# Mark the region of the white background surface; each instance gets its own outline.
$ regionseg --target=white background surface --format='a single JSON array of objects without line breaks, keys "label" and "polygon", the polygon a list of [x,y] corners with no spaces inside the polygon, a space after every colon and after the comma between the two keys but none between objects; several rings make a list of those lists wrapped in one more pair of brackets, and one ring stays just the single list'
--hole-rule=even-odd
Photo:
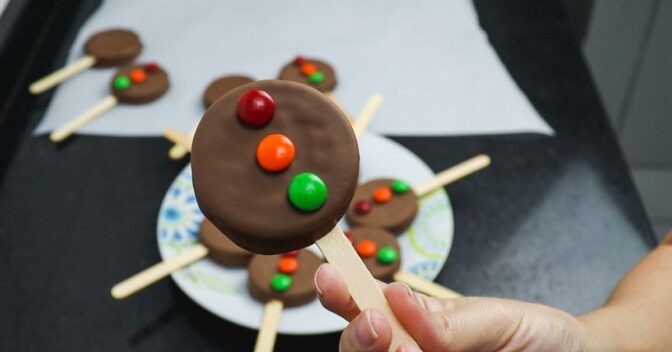
[{"label": "white background surface", "polygon": [[[381,92],[386,100],[371,128],[374,132],[392,135],[441,135],[528,132],[552,134],[552,130],[539,116],[506,71],[478,24],[476,12],[469,0],[393,1],[378,0],[318,2],[306,0],[264,1],[180,0],[107,0],[82,29],[71,51],[70,61],[81,56],[83,43],[92,33],[106,28],[123,26],[137,30],[146,46],[139,60],[156,60],[171,73],[172,88],[160,101],[144,106],[118,106],[84,129],[82,133],[137,136],[161,134],[165,127],[175,127],[186,131],[196,123],[202,114],[201,95],[208,83],[218,75],[242,73],[258,78],[275,78],[281,66],[298,54],[325,59],[335,67],[339,82],[334,93],[344,107],[356,115],[372,93]],[[61,125],[109,94],[108,87],[113,70],[90,70],[59,87],[44,120],[36,132],[45,132]]]}]

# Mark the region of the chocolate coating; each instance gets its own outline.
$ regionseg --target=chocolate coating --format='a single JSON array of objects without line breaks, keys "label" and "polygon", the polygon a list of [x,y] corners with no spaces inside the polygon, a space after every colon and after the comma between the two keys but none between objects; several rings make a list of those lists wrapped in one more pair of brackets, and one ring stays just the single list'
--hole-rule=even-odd
[{"label": "chocolate coating", "polygon": [[206,89],[203,98],[203,102],[206,109],[215,101],[232,89],[245,84],[250,83],[254,81],[254,79],[244,76],[239,76],[236,75],[232,76],[226,76],[218,78],[211,82]]},{"label": "chocolate coating", "polygon": [[283,255],[254,255],[248,267],[248,286],[251,296],[255,299],[263,303],[276,299],[281,300],[286,307],[296,306],[306,304],[316,298],[316,293],[313,284],[313,277],[322,260],[313,253],[307,250],[302,250],[297,257],[299,263],[299,267],[297,271],[290,275],[292,279],[292,285],[287,291],[281,292],[277,292],[271,288],[271,282],[274,275],[278,273],[278,264]]},{"label": "chocolate coating", "polygon": [[105,31],[97,32],[86,41],[84,48],[85,53],[96,58],[96,67],[109,67],[116,66],[128,63],[137,57],[141,52],[143,47],[138,35],[132,31],[124,29],[113,29]]},{"label": "chocolate coating", "polygon": [[169,87],[169,80],[167,72],[160,67],[157,71],[146,71],[146,79],[140,83],[132,83],[128,88],[121,90],[115,89],[113,84],[114,80],[120,74],[129,75],[132,70],[138,68],[143,69],[145,65],[132,65],[120,69],[113,77],[111,84],[111,91],[117,98],[121,102],[129,104],[142,104],[149,103],[163,96]]},{"label": "chocolate coating", "polygon": [[221,265],[239,267],[246,266],[250,260],[253,254],[250,252],[236,245],[227,237],[220,232],[212,223],[205,219],[202,224],[199,233],[200,242],[206,247],[208,248],[208,256]]},{"label": "chocolate coating", "polygon": [[[236,244],[255,253],[266,254],[277,254],[307,247],[330,231],[346,211],[355,190],[359,167],[359,154],[355,137],[350,125],[340,109],[323,94],[305,85],[287,81],[268,80],[251,83],[234,89],[218,100],[207,110],[197,129],[192,148],[192,161],[193,181],[198,204],[207,218]],[[321,208],[313,212],[300,211],[290,204],[287,194],[288,187],[293,177],[302,172],[315,172],[328,186],[328,198]],[[258,165],[255,155],[259,140],[274,132],[284,134],[293,141],[297,154],[288,168],[281,172],[271,173],[264,170]],[[237,116],[237,104],[239,95],[253,88],[265,91],[274,99],[276,106],[274,116],[268,125],[260,128],[249,128],[242,124]]]},{"label": "chocolate coating", "polygon": [[348,231],[352,236],[354,241],[352,245],[356,245],[359,241],[370,240],[376,243],[378,249],[387,246],[394,248],[399,254],[399,258],[393,264],[386,264],[382,263],[378,260],[377,256],[373,256],[365,258],[361,258],[364,263],[371,273],[374,278],[388,282],[393,281],[394,274],[398,272],[400,268],[401,258],[401,254],[399,245],[395,235],[381,228],[359,227],[351,229]]},{"label": "chocolate coating", "polygon": [[284,66],[279,73],[278,79],[292,81],[308,85],[324,93],[333,91],[337,84],[337,81],[334,69],[327,63],[323,61],[312,59],[306,59],[306,62],[314,64],[318,70],[324,73],[325,77],[322,82],[317,84],[309,82],[308,78],[309,77],[301,73],[299,66],[294,64],[293,61]]},{"label": "chocolate coating", "polygon": [[[364,183],[358,187],[346,214],[346,221],[353,227],[374,227],[383,228],[389,231],[397,234],[406,230],[412,223],[417,215],[418,207],[418,198],[412,190],[402,194],[393,193],[392,199],[388,202],[383,204],[376,203],[372,198],[373,191],[380,187],[390,187],[394,180],[390,179],[377,179]],[[363,214],[358,214],[355,210],[355,206],[357,202],[362,200],[369,201],[373,206],[370,212]]]}]

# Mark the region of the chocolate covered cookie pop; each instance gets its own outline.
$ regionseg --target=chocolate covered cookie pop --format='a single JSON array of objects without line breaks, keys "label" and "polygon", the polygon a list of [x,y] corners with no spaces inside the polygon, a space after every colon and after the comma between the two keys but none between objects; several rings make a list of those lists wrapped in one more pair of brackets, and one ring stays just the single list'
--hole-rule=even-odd
[{"label": "chocolate covered cookie pop", "polygon": [[167,260],[152,266],[119,283],[112,288],[111,293],[114,298],[119,299],[125,298],[175,272],[207,256],[219,264],[231,267],[243,267],[247,265],[252,257],[252,253],[239,247],[232,242],[225,236],[220,233],[208,220],[204,220],[199,231],[199,243],[188,249]]},{"label": "chocolate covered cookie pop", "polygon": [[380,289],[336,224],[345,212],[354,193],[359,167],[359,156],[355,134],[341,110],[322,93],[305,85],[289,81],[268,81],[254,82],[234,89],[215,102],[206,112],[197,129],[192,148],[192,166],[194,187],[198,204],[206,217],[235,243],[253,252],[263,254],[278,254],[303,248],[316,241],[328,261],[340,269],[349,288],[352,297],[360,309],[375,307],[386,316],[393,329],[392,351],[403,342],[413,343],[392,312]]},{"label": "chocolate covered cookie pop", "polygon": [[292,307],[308,303],[316,298],[315,290],[313,284],[313,277],[322,260],[309,250],[299,250],[277,255],[254,255],[248,266],[248,286],[251,296],[255,299],[263,303],[273,300],[280,300],[285,307]]},{"label": "chocolate covered cookie pop", "polygon": [[143,47],[138,35],[132,31],[125,29],[111,29],[96,33],[87,40],[84,46],[84,51],[86,55],[69,65],[56,71],[45,77],[35,82],[29,86],[29,91],[36,95],[41,93],[77,74],[91,67],[108,67],[117,66],[129,63],[139,55]]},{"label": "chocolate covered cookie pop", "polygon": [[252,297],[264,304],[264,312],[254,351],[257,352],[272,351],[277,333],[277,328],[282,310],[286,307],[293,307],[309,303],[317,297],[313,284],[313,278],[322,260],[308,250],[297,250],[279,255],[255,255],[250,262],[248,269],[248,288]]},{"label": "chocolate covered cookie pop", "polygon": [[413,223],[418,211],[418,198],[428,194],[432,191],[445,186],[488,166],[491,159],[485,155],[479,155],[443,171],[434,178],[414,188],[404,181],[395,179],[375,179],[361,184],[357,189],[346,215],[347,222],[353,227],[367,227],[382,228],[397,234],[406,230]]},{"label": "chocolate covered cookie pop", "polygon": [[333,91],[337,84],[336,73],[331,65],[324,61],[316,59],[309,59],[302,56],[298,55],[289,63],[282,68],[278,76],[279,80],[287,80],[308,85],[322,92],[334,102],[344,113],[350,122],[354,122],[351,116],[343,106],[337,100],[333,95]]},{"label": "chocolate covered cookie pop", "polygon": [[425,294],[439,298],[452,298],[459,297],[459,294],[434,282],[426,280],[411,273],[400,269],[402,260],[401,251],[398,241],[395,235],[386,230],[379,228],[372,228],[361,227],[351,229],[345,233],[366,266],[372,274],[374,278],[387,282],[394,281],[400,281],[405,283],[412,288]]},{"label": "chocolate covered cookie pop", "polygon": [[331,65],[321,60],[305,58],[299,55],[281,69],[278,79],[292,81],[308,85],[324,93],[328,93],[333,91],[337,84],[336,74]]},{"label": "chocolate covered cookie pop", "polygon": [[169,80],[167,72],[162,69],[158,64],[151,62],[146,64],[129,66],[121,69],[114,75],[110,86],[112,94],[63,126],[54,130],[50,135],[50,139],[54,142],[61,142],[81,128],[91,122],[102,114],[115,106],[119,103],[134,104],[144,104],[152,102],[163,96],[169,87]]},{"label": "chocolate covered cookie pop", "polygon": [[268,80],[252,83],[234,89],[218,100],[207,110],[198,127],[192,148],[192,166],[194,187],[199,206],[208,219],[239,246],[259,254],[278,254],[306,247],[331,231],[347,208],[355,188],[359,166],[359,156],[354,133],[340,110],[327,98],[314,89],[293,82]]},{"label": "chocolate covered cookie pop", "polygon": [[393,280],[395,273],[399,271],[401,260],[399,244],[394,234],[380,228],[356,227],[345,232],[346,237],[350,240],[356,251],[375,279],[388,282]]}]

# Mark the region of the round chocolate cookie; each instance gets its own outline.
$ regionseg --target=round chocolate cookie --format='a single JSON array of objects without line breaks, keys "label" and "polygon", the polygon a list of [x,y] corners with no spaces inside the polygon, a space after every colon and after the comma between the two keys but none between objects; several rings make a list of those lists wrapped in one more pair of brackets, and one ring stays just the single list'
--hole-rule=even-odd
[{"label": "round chocolate cookie", "polygon": [[226,76],[218,78],[209,84],[204,94],[203,99],[204,105],[206,109],[215,101],[232,89],[245,84],[250,83],[254,81],[254,79],[244,76],[233,75],[235,76]]},{"label": "round chocolate cookie", "polygon": [[143,47],[141,42],[137,34],[129,30],[121,29],[113,29],[104,31],[97,32],[86,41],[84,48],[85,54],[95,57],[96,61],[95,67],[107,67],[116,66],[128,63],[137,57],[140,53]]},{"label": "round chocolate cookie", "polygon": [[[254,82],[234,89],[215,102],[206,112],[197,129],[192,148],[192,165],[194,189],[199,206],[207,218],[236,244],[255,253],[266,254],[278,254],[306,247],[325,235],[334,227],[346,211],[356,187],[359,165],[359,154],[355,137],[351,127],[341,110],[323,94],[305,85],[287,81],[267,80]],[[283,153],[277,153],[275,148],[282,148]]]},{"label": "round chocolate cookie", "polygon": [[[372,227],[383,228],[389,231],[397,234],[406,230],[412,223],[417,215],[418,207],[418,198],[410,187],[401,181],[390,179],[376,179],[360,185],[357,189],[346,214],[346,221],[353,227]],[[404,187],[395,187],[395,184],[406,186]],[[379,197],[382,193],[386,197]]]},{"label": "round chocolate cookie", "polygon": [[227,237],[220,232],[212,223],[205,219],[202,224],[199,233],[200,242],[206,247],[208,248],[208,256],[220,264],[227,266],[246,266],[250,260],[253,254],[250,252],[236,245]]},{"label": "round chocolate cookie", "polygon": [[371,274],[377,279],[388,282],[393,281],[394,274],[398,272],[400,268],[400,248],[395,235],[381,228],[375,228],[359,227],[350,229],[346,234],[351,241],[355,249]]},{"label": "round chocolate cookie", "polygon": [[147,63],[149,64],[135,65],[122,68],[115,74],[111,84],[111,88],[112,92],[120,102],[131,104],[142,104],[151,102],[161,97],[169,89],[169,80],[167,72],[155,63]]},{"label": "round chocolate cookie", "polygon": [[248,286],[251,297],[263,303],[276,299],[281,300],[287,308],[305,304],[316,298],[316,294],[313,283],[313,277],[322,260],[309,250],[301,250],[296,256],[274,255],[254,255],[248,267]]},{"label": "round chocolate cookie", "polygon": [[[304,59],[298,57],[291,62],[285,65],[281,70],[278,78],[281,80],[287,80],[305,84],[310,86],[324,93],[333,91],[337,84],[337,81],[334,69],[327,63],[323,61],[312,59]],[[312,73],[307,73],[311,71],[302,70],[302,66],[307,64],[308,65],[313,65],[316,71]],[[321,79],[311,79],[311,74],[316,72],[321,73]]]}]

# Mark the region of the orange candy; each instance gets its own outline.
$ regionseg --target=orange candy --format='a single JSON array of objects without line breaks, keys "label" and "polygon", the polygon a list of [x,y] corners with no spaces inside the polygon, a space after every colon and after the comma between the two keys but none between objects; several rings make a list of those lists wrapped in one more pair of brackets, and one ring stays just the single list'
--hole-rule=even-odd
[{"label": "orange candy", "polygon": [[299,266],[299,264],[298,260],[294,257],[282,257],[279,262],[278,265],[278,270],[283,273],[287,274],[291,274],[297,271]]},{"label": "orange candy", "polygon": [[373,198],[376,203],[380,203],[381,204],[386,203],[390,201],[392,197],[392,191],[387,187],[380,187],[375,190],[373,194]]},{"label": "orange candy", "polygon": [[143,82],[146,78],[146,74],[144,70],[140,69],[134,69],[129,73],[130,78],[133,83],[139,83]]},{"label": "orange candy", "polygon": [[271,172],[281,171],[287,168],[293,161],[295,154],[295,148],[292,141],[284,135],[280,134],[271,134],[262,139],[257,148],[256,154],[259,165],[264,169]]},{"label": "orange candy", "polygon": [[370,240],[364,240],[357,243],[356,248],[357,253],[362,257],[370,257],[375,255],[377,251],[377,248],[376,243]]},{"label": "orange candy", "polygon": [[314,65],[309,63],[305,63],[301,65],[300,70],[304,75],[310,75],[316,72],[317,72],[317,67]]}]

